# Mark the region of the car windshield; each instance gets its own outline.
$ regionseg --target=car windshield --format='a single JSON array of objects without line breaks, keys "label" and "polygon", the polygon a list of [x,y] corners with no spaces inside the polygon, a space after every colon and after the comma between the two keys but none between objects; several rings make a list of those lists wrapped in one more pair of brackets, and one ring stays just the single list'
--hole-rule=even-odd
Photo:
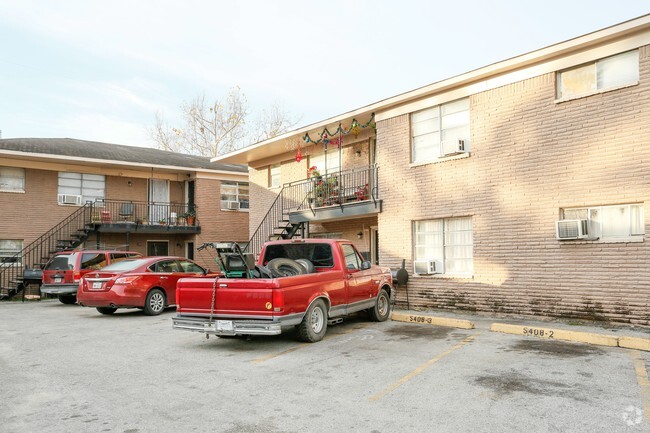
[{"label": "car windshield", "polygon": [[146,259],[127,259],[107,266],[101,269],[104,271],[121,271],[121,272],[134,270],[149,261]]},{"label": "car windshield", "polygon": [[53,257],[46,265],[45,270],[70,270],[74,268],[74,264],[76,256],[76,254],[67,254],[63,255],[58,255]]}]

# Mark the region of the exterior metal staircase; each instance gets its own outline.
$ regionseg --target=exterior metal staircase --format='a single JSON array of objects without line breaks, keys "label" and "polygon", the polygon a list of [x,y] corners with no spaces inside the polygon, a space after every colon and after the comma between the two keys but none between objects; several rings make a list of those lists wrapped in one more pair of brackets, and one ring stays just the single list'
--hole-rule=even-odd
[{"label": "exterior metal staircase", "polygon": [[256,255],[260,252],[262,245],[269,240],[291,239],[297,236],[304,238],[308,236],[309,226],[309,222],[293,223],[289,222],[289,213],[294,210],[300,209],[312,194],[304,188],[295,188],[295,185],[289,184],[285,184],[282,188],[244,249],[244,253],[252,253]]},{"label": "exterior metal staircase", "polygon": [[94,203],[88,202],[31,243],[24,247],[20,252],[0,263],[0,299],[10,299],[22,292],[24,301],[27,285],[32,281],[40,281],[43,267],[54,253],[74,249],[80,245],[94,232],[96,227],[92,220]]}]

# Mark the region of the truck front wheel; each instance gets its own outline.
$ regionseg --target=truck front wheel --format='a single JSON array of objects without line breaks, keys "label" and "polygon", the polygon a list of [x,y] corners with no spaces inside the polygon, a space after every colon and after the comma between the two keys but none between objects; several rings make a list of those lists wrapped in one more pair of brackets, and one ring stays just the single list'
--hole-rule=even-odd
[{"label": "truck front wheel", "polygon": [[390,301],[389,296],[385,288],[380,289],[380,290],[376,300],[376,305],[368,310],[372,321],[382,322],[387,320],[390,314]]},{"label": "truck front wheel", "polygon": [[311,304],[298,328],[299,340],[306,342],[317,342],[323,339],[327,329],[327,311],[325,303],[322,299],[318,299]]}]

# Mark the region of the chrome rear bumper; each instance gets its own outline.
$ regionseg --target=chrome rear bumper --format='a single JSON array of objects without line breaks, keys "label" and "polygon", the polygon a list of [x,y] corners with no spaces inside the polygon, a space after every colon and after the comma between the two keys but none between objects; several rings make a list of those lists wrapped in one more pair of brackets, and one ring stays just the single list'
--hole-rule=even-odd
[{"label": "chrome rear bumper", "polygon": [[173,325],[173,329],[178,329],[204,333],[214,335],[224,335],[228,336],[241,335],[277,335],[281,334],[281,324],[277,322],[258,320],[228,320],[214,319],[211,321],[206,317],[180,316],[172,317]]}]

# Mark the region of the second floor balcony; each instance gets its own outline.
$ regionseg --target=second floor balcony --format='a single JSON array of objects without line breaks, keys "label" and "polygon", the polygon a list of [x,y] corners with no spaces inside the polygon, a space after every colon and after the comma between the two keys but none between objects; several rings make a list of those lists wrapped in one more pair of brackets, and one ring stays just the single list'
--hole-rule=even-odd
[{"label": "second floor balcony", "polygon": [[129,201],[101,199],[93,202],[91,221],[97,231],[103,233],[124,233],[129,232],[152,233],[200,233],[200,226],[197,216],[197,210],[196,206],[181,203]]},{"label": "second floor balcony", "polygon": [[381,212],[382,203],[379,197],[378,183],[377,179],[378,167],[374,165],[368,167],[358,168],[322,175],[318,174],[307,179],[284,185],[282,196],[284,213],[288,214],[290,223],[297,223],[311,221],[322,221],[353,217],[361,217]]}]

